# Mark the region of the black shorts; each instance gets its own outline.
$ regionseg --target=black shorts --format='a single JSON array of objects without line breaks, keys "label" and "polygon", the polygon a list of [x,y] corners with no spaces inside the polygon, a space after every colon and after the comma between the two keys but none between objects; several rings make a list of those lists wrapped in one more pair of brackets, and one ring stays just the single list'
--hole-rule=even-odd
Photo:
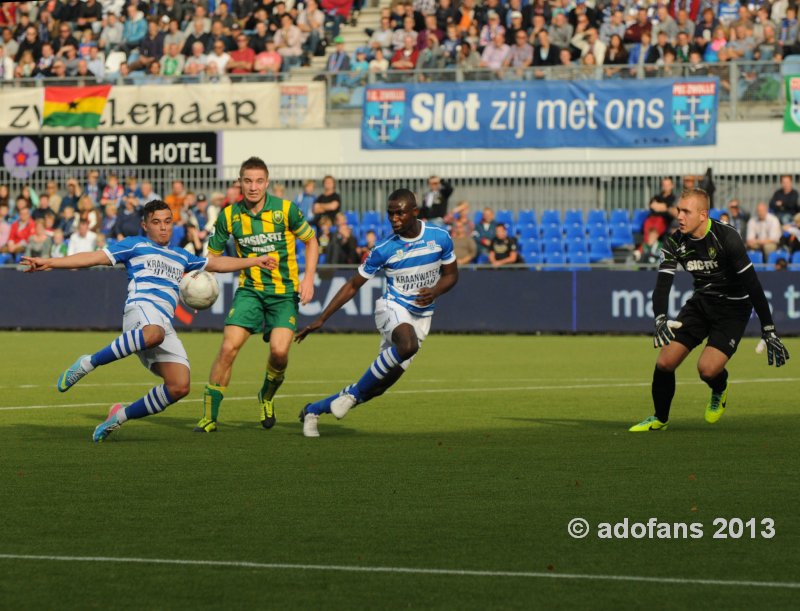
[{"label": "black shorts", "polygon": [[708,337],[707,345],[718,349],[730,358],[735,353],[752,313],[752,305],[750,299],[738,300],[695,295],[688,300],[676,318],[684,325],[674,331],[676,341],[692,350]]}]

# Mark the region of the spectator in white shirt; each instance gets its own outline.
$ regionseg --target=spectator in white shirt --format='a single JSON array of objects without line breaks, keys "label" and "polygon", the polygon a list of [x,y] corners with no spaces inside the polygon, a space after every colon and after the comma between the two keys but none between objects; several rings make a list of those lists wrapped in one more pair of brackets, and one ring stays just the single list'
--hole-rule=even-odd
[{"label": "spectator in white shirt", "polygon": [[79,221],[78,232],[74,233],[70,238],[67,255],[72,255],[85,252],[93,252],[96,250],[97,238],[97,234],[89,230],[89,221],[87,217]]},{"label": "spectator in white shirt", "polygon": [[758,202],[756,209],[756,214],[748,221],[747,226],[746,242],[748,249],[755,250],[761,250],[766,258],[776,250],[777,246],[782,234],[781,226],[777,217],[769,212],[768,205],[764,202]]}]

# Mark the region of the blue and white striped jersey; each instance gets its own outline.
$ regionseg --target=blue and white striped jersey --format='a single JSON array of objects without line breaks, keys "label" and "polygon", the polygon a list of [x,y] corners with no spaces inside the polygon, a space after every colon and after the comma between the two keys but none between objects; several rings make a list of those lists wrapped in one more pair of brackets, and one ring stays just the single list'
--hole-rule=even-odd
[{"label": "blue and white striped jersey", "polygon": [[387,279],[387,285],[384,298],[398,303],[414,314],[422,316],[432,316],[435,303],[425,307],[416,306],[415,300],[421,289],[433,287],[440,278],[442,265],[455,262],[452,239],[446,230],[421,222],[422,230],[419,236],[411,239],[406,239],[395,234],[375,246],[359,269],[359,273],[366,278],[371,278],[383,268]]},{"label": "blue and white striped jersey", "polygon": [[181,248],[172,248],[159,245],[145,237],[128,237],[105,248],[105,253],[113,264],[121,263],[125,265],[129,279],[127,304],[139,301],[145,301],[151,303],[170,319],[174,318],[174,313],[178,300],[178,285],[184,273],[204,269],[208,259],[195,256]]}]

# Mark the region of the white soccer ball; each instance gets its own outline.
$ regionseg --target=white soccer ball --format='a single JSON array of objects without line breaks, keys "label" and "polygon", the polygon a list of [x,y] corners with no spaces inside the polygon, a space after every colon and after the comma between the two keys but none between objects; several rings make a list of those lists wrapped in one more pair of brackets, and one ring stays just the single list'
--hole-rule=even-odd
[{"label": "white soccer ball", "polygon": [[202,310],[211,307],[218,298],[220,290],[216,279],[213,274],[205,271],[195,271],[185,275],[181,280],[179,284],[179,291],[181,300],[189,307],[198,310]]}]

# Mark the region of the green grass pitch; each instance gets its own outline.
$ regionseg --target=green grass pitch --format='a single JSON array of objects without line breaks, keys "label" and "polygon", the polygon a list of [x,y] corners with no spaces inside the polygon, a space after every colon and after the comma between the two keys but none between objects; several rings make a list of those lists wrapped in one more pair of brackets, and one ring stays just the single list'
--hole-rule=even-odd
[{"label": "green grass pitch", "polygon": [[[728,411],[717,425],[707,425],[702,417],[709,390],[697,378],[692,354],[680,371],[669,431],[631,435],[626,428],[651,413],[649,383],[656,354],[647,337],[430,336],[406,377],[387,395],[350,413],[346,419],[321,418],[319,439],[304,439],[296,414],[305,403],[332,392],[358,377],[378,351],[378,335],[317,335],[292,349],[288,377],[277,399],[278,425],[270,431],[260,429],[255,399],[263,374],[266,350],[253,339],[239,355],[216,435],[191,433],[200,412],[201,391],[221,334],[182,334],[193,366],[193,394],[161,415],[126,424],[103,444],[93,444],[89,437],[112,403],[137,399],[156,381],[133,357],[97,370],[64,395],[55,391],[56,376],[79,355],[107,345],[113,333],[0,333],[4,356],[0,392],[0,608],[150,609],[575,608],[791,607],[797,602],[800,560],[798,426],[799,340],[786,342],[795,359],[778,371],[754,354],[755,339],[746,339],[732,363]],[[621,522],[626,517],[632,522],[702,523],[702,539],[599,539],[596,524]],[[774,519],[775,536],[716,539],[714,518]],[[584,539],[571,539],[566,526],[574,516],[587,519],[593,531]],[[409,571],[338,570],[334,567],[404,569]],[[163,565],[149,560],[182,561]]]}]

